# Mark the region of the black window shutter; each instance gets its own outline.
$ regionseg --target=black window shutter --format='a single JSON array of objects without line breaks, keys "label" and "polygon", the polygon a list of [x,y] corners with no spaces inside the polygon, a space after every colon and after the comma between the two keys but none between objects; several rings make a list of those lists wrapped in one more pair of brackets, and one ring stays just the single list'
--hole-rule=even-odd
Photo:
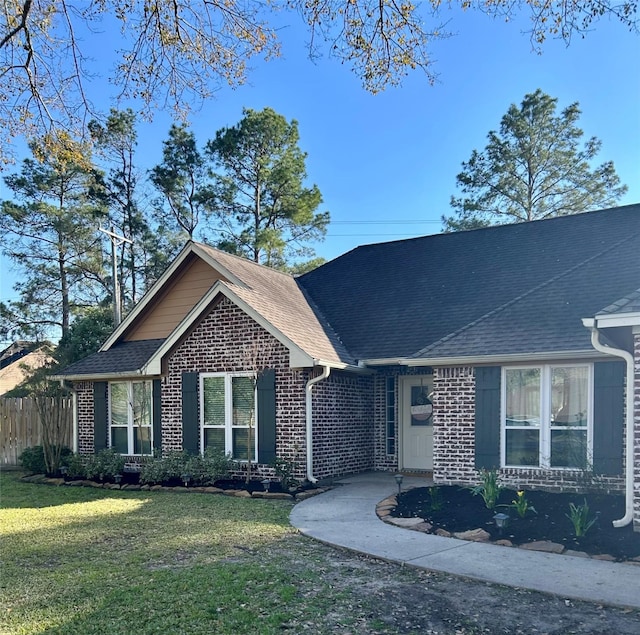
[{"label": "black window shutter", "polygon": [[198,373],[184,372],[182,375],[182,421],[183,443],[183,450],[196,454],[198,453],[199,437],[198,404]]},{"label": "black window shutter", "polygon": [[153,389],[152,393],[153,405],[152,411],[153,415],[153,419],[152,423],[153,429],[153,447],[157,455],[160,455],[162,444],[162,431],[161,426],[162,416],[161,393],[161,389],[162,383],[160,379],[153,380]]},{"label": "black window shutter", "polygon": [[596,474],[611,475],[620,475],[623,471],[624,400],[625,370],[625,362],[603,362],[594,364],[594,404],[593,469]]},{"label": "black window shutter", "polygon": [[500,465],[500,399],[501,367],[476,367],[475,372],[476,383],[475,396],[475,465],[477,469],[497,469]]},{"label": "black window shutter", "polygon": [[94,411],[94,451],[99,452],[107,447],[108,410],[107,409],[107,382],[94,382],[93,387]]},{"label": "black window shutter", "polygon": [[275,371],[272,369],[266,369],[258,375],[257,382],[257,409],[258,431],[258,462],[264,464],[269,464],[275,461],[276,455],[276,411],[275,388]]}]

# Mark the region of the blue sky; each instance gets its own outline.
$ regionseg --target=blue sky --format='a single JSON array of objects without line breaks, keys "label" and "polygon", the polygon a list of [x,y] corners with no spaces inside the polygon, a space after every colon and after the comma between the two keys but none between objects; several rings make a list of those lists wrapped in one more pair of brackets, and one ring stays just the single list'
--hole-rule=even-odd
[{"label": "blue sky", "polygon": [[[640,36],[631,34],[616,22],[601,20],[584,40],[576,35],[568,48],[563,41],[547,41],[540,56],[532,51],[525,20],[508,24],[479,13],[452,11],[449,28],[457,35],[435,44],[432,51],[439,80],[433,87],[418,71],[407,78],[401,86],[376,95],[367,94],[349,68],[328,57],[314,63],[306,59],[306,33],[298,25],[282,28],[283,54],[280,59],[254,65],[248,84],[235,90],[224,88],[189,120],[200,144],[213,137],[219,128],[237,123],[244,107],[259,109],[269,106],[288,118],[299,121],[300,147],[307,152],[309,182],[318,184],[332,219],[326,240],[315,247],[318,255],[331,259],[358,245],[440,232],[442,214],[449,214],[449,197],[455,193],[455,176],[474,149],[483,149],[488,131],[497,128],[510,103],[520,103],[525,94],[540,89],[559,100],[560,110],[577,100],[583,112],[579,123],[587,136],[596,136],[603,142],[599,161],[613,160],[620,177],[630,188],[621,204],[640,202]],[[160,112],[151,123],[140,123],[138,164],[149,168],[160,160],[162,140],[166,138],[172,118]],[[14,278],[3,259],[0,299],[9,299]],[[109,110],[108,89],[96,80],[90,91],[104,109]],[[0,184],[0,196],[7,196],[5,185]]]}]

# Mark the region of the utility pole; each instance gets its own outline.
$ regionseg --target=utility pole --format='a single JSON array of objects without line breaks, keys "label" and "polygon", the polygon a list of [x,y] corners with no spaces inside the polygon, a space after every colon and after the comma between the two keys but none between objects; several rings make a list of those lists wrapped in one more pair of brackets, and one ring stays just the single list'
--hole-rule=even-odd
[{"label": "utility pole", "polygon": [[118,276],[117,257],[116,251],[117,247],[125,243],[133,244],[132,240],[114,233],[114,229],[112,226],[110,231],[99,227],[99,231],[109,236],[111,243],[112,267],[113,291],[113,305],[114,327],[117,327],[121,321],[121,301],[120,288]]}]

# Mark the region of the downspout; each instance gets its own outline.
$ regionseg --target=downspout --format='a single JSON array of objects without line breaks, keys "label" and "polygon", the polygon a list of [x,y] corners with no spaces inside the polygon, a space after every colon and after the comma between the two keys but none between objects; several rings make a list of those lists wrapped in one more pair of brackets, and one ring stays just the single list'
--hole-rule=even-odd
[{"label": "downspout", "polygon": [[634,357],[628,351],[611,347],[600,342],[599,337],[600,333],[595,326],[595,321],[587,325],[591,328],[591,343],[597,351],[622,358],[626,363],[626,445],[625,478],[625,515],[621,519],[612,521],[615,528],[625,527],[633,521],[633,501],[634,467],[633,463],[634,441]]},{"label": "downspout", "polygon": [[306,400],[306,452],[307,480],[312,483],[317,483],[318,479],[313,476],[313,447],[312,426],[313,418],[312,395],[312,387],[317,383],[329,377],[330,371],[330,366],[321,366],[322,370],[321,374],[310,379],[306,384],[305,390]]},{"label": "downspout", "polygon": [[67,385],[64,379],[60,379],[60,384],[61,388],[70,390],[72,395],[72,449],[74,453],[78,454],[78,421],[77,398],[77,392],[73,385]]}]

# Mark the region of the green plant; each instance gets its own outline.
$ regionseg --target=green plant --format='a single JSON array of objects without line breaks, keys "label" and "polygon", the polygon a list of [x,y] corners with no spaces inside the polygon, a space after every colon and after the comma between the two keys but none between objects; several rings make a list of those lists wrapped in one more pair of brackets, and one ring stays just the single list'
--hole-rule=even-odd
[{"label": "green plant", "polygon": [[501,492],[504,488],[499,484],[499,476],[497,470],[490,470],[482,469],[480,472],[481,483],[470,489],[474,495],[481,495],[485,503],[486,509],[494,509],[499,498]]},{"label": "green plant", "polygon": [[534,513],[537,513],[536,509],[530,504],[526,497],[526,494],[524,490],[519,490],[516,494],[516,498],[512,502],[510,506],[515,509],[517,513],[520,518],[524,518],[529,510]]},{"label": "green plant", "polygon": [[280,479],[283,490],[290,490],[297,486],[300,482],[294,476],[297,464],[295,461],[277,457],[273,463],[276,476]]},{"label": "green plant", "polygon": [[76,453],[68,455],[64,460],[63,463],[67,468],[67,476],[70,478],[85,478],[86,474],[85,457]]},{"label": "green plant", "polygon": [[180,479],[182,475],[186,473],[186,465],[190,458],[195,456],[185,451],[180,452],[175,451],[167,453],[164,457],[154,457],[146,459],[143,463],[140,475],[140,483],[145,484],[158,484],[171,481],[173,479]]},{"label": "green plant", "polygon": [[183,455],[184,461],[181,474],[188,474],[191,478],[190,483],[195,486],[212,485],[218,480],[228,477],[234,463],[230,455],[219,451],[209,449],[205,451],[205,455]]},{"label": "green plant", "polygon": [[576,537],[580,537],[584,536],[597,520],[597,516],[590,519],[589,516],[589,508],[585,497],[582,505],[569,504],[570,512],[569,514],[565,514],[572,522],[574,529],[574,533]]},{"label": "green plant", "polygon": [[102,480],[112,478],[118,474],[122,474],[126,461],[125,457],[119,454],[114,449],[110,448],[102,450],[95,454],[90,456],[86,459],[85,468],[86,478],[94,480]]},{"label": "green plant", "polygon": [[[37,445],[23,450],[18,459],[24,469],[29,472],[35,474],[40,474],[51,473],[47,468],[45,458],[45,451],[43,445]],[[65,446],[56,449],[56,452],[62,459],[63,464],[66,457],[72,454],[71,449]]]},{"label": "green plant", "polygon": [[432,511],[439,511],[443,509],[444,503],[442,492],[440,488],[436,486],[433,486],[428,488],[430,499],[430,507]]}]

